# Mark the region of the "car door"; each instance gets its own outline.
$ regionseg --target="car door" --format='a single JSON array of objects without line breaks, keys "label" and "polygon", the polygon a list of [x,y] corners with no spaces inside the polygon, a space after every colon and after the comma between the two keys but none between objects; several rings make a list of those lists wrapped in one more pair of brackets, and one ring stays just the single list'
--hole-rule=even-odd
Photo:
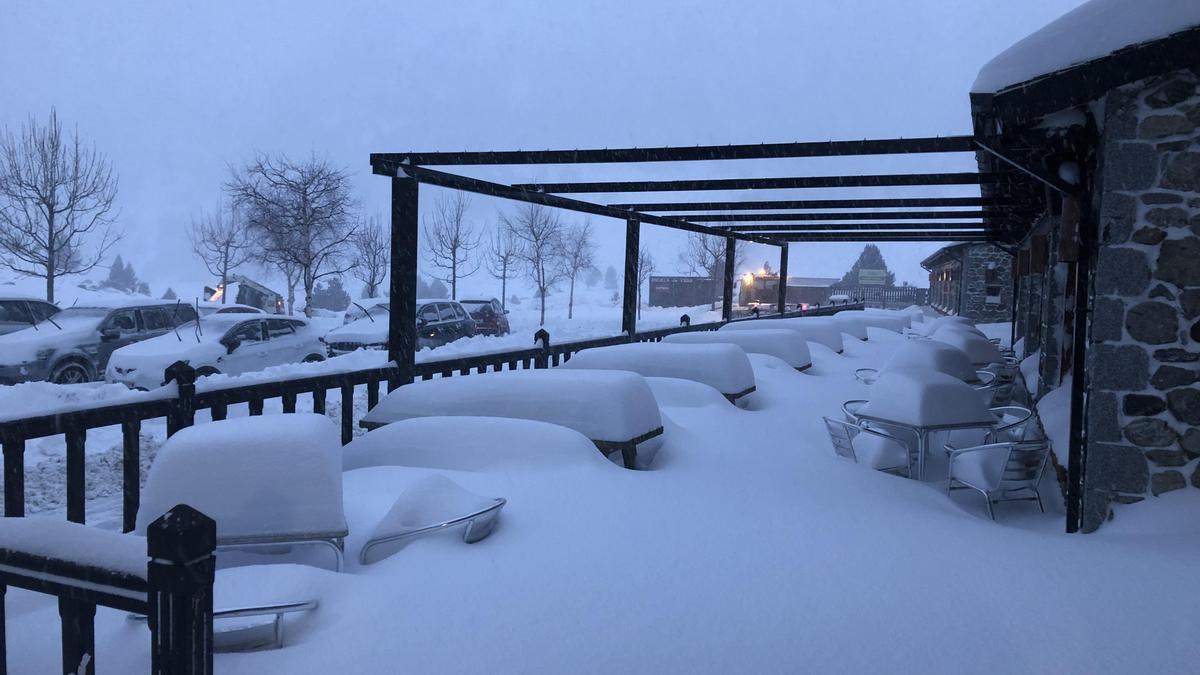
[{"label": "car door", "polygon": [[235,375],[260,370],[268,366],[268,350],[263,321],[258,318],[240,323],[229,329],[221,342],[227,348],[233,344],[233,349],[219,360],[217,368],[223,373]]},{"label": "car door", "polygon": [[99,373],[103,373],[106,368],[110,356],[115,350],[138,341],[146,337],[140,325],[136,308],[126,308],[112,311],[99,326],[100,340],[97,350],[97,364]]},{"label": "car door", "polygon": [[435,347],[440,345],[439,332],[440,315],[436,303],[429,303],[419,308],[417,322],[418,349],[429,347]]},{"label": "car door", "polygon": [[303,347],[303,342],[298,335],[295,327],[292,322],[286,319],[271,318],[265,320],[268,341],[266,348],[268,365],[279,365],[300,362],[305,354],[299,353]]},{"label": "car door", "polygon": [[139,310],[143,331],[144,332],[143,339],[163,335],[175,326],[166,308],[156,307],[147,307]]},{"label": "car door", "polygon": [[443,345],[453,341],[459,336],[460,326],[460,321],[454,309],[454,304],[443,302],[438,304],[439,316],[440,320],[439,327],[440,338]]}]

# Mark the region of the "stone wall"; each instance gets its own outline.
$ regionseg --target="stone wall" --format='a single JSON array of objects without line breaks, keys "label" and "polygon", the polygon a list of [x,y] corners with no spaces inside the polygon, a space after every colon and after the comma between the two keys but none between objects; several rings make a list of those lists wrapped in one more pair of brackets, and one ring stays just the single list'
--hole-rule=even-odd
[{"label": "stone wall", "polygon": [[[986,323],[1010,321],[1012,317],[1013,287],[1012,280],[1013,256],[993,245],[982,244],[964,247],[962,270],[960,315],[976,321]],[[998,304],[987,302],[986,279],[989,269],[993,270],[1000,291]]]},{"label": "stone wall", "polygon": [[1101,243],[1096,263],[1089,356],[1088,447],[1083,530],[1092,531],[1111,515],[1111,503],[1127,503],[1181,489],[1200,489],[1200,333],[1200,78],[1195,70],[1180,70],[1168,75],[1144,80],[1111,91],[1105,101],[1099,190]]}]

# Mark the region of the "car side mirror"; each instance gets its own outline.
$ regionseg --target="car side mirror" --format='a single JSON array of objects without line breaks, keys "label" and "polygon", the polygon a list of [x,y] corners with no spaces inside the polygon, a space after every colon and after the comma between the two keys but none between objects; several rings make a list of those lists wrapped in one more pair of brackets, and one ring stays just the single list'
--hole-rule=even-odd
[{"label": "car side mirror", "polygon": [[100,336],[101,342],[110,342],[118,340],[120,336],[120,331],[114,328],[108,328],[101,331]]},{"label": "car side mirror", "polygon": [[222,344],[227,348],[227,354],[231,354],[240,346],[241,342],[240,338],[233,337],[222,341]]}]

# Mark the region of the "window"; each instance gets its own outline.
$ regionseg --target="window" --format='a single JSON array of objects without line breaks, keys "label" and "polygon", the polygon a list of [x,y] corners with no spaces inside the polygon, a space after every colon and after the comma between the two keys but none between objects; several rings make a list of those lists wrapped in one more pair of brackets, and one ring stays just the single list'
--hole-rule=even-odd
[{"label": "window", "polygon": [[439,314],[436,304],[431,303],[422,307],[418,318],[428,323],[434,323],[439,321]]},{"label": "window", "polygon": [[985,271],[985,304],[1001,304],[1002,284],[999,271],[996,267],[996,263],[990,263],[988,267]]},{"label": "window", "polygon": [[124,309],[113,312],[109,317],[104,328],[110,330],[115,330],[122,334],[137,333],[137,323],[135,310],[131,309]]},{"label": "window", "polygon": [[268,319],[266,322],[267,331],[270,338],[275,339],[293,335],[295,332],[292,322],[282,319]]},{"label": "window", "polygon": [[243,343],[252,342],[260,342],[263,340],[262,325],[262,321],[253,321],[241,325],[235,328],[228,337],[235,338]]},{"label": "window", "polygon": [[498,313],[503,313],[503,308],[501,304],[498,300],[492,300],[491,305],[494,312]]},{"label": "window", "polygon": [[[467,320],[469,317],[466,311],[459,305],[452,305],[455,313],[458,320]],[[490,310],[490,305],[485,305],[484,307]]]},{"label": "window", "polygon": [[9,323],[32,323],[24,301],[5,301],[0,303],[0,322]]},{"label": "window", "polygon": [[195,320],[197,316],[195,308],[188,304],[181,303],[170,308],[171,321],[176,325]]},{"label": "window", "polygon": [[454,306],[448,303],[438,303],[439,314],[442,321],[451,321],[458,320],[454,310]]},{"label": "window", "polygon": [[36,320],[41,321],[56,314],[59,310],[53,304],[38,302],[34,302],[29,304]]},{"label": "window", "polygon": [[171,321],[167,310],[160,308],[145,308],[141,310],[143,324],[146,331],[150,332],[159,331],[164,331],[172,327],[173,323]]}]

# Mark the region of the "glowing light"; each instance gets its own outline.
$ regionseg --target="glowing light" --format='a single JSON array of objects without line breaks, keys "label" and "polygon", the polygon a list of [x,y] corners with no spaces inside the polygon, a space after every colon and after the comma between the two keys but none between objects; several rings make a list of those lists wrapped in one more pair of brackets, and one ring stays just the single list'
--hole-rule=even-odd
[{"label": "glowing light", "polygon": [[754,280],[754,275],[751,273],[746,273],[743,278],[744,283],[748,284],[752,284]]}]

